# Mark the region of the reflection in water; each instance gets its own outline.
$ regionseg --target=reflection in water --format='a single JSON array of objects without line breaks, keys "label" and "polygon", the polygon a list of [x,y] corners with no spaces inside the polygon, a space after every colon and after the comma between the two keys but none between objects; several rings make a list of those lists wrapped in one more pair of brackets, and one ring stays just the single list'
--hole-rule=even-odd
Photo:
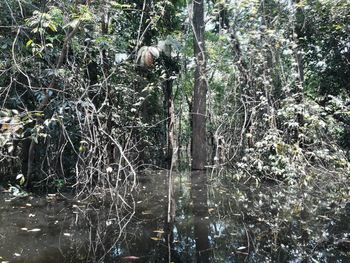
[{"label": "reflection in water", "polygon": [[196,247],[197,262],[204,262],[202,263],[210,262],[210,249],[208,237],[209,237],[209,217],[207,199],[207,173],[200,171],[193,171],[191,175],[191,199],[193,204],[194,224],[194,233],[195,237]]},{"label": "reflection in water", "polygon": [[127,205],[114,202],[104,203],[106,204],[98,203],[69,201],[58,196],[39,197],[31,196],[24,198],[13,199],[9,194],[2,194],[0,197],[0,262],[48,263],[83,262],[112,262],[113,258],[112,252],[115,246],[124,233],[124,229],[132,217],[133,213],[132,202]]},{"label": "reflection in water", "polygon": [[177,260],[177,254],[175,253],[174,244],[174,233],[173,235],[175,221],[176,213],[176,203],[174,190],[174,176],[172,172],[172,170],[171,170],[167,172],[168,182],[168,204],[167,217],[167,221],[165,225],[166,241],[167,250],[168,256],[168,262],[176,262]]},{"label": "reflection in water", "polygon": [[106,262],[271,262],[350,262],[350,227],[349,223],[350,209],[346,199],[335,200],[334,196],[318,192],[311,187],[299,189],[270,184],[263,185],[258,187],[254,184],[241,184],[213,176],[208,183],[206,175],[199,172],[188,174],[175,174],[171,178],[167,172],[153,172],[143,177],[139,189],[118,202],[100,203],[69,201],[57,198],[50,199],[35,197],[9,200],[9,194],[0,194],[0,261],[19,262]]}]

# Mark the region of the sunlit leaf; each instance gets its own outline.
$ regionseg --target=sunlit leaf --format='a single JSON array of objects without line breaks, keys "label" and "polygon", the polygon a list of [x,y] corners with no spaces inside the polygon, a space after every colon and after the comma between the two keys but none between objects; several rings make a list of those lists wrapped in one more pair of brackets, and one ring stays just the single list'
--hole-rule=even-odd
[{"label": "sunlit leaf", "polygon": [[51,31],[56,32],[57,32],[57,28],[55,24],[51,23],[49,23],[48,26],[49,27]]},{"label": "sunlit leaf", "polygon": [[27,41],[26,46],[26,47],[30,46],[33,42],[33,40],[31,39]]},{"label": "sunlit leaf", "polygon": [[21,177],[19,182],[21,186],[23,186],[25,182],[25,177]]},{"label": "sunlit leaf", "polygon": [[131,8],[132,6],[128,4],[122,4],[115,1],[111,1],[110,3],[112,7],[123,9],[121,8]]},{"label": "sunlit leaf", "polygon": [[151,237],[150,239],[157,241],[161,240],[161,238],[157,237]]},{"label": "sunlit leaf", "polygon": [[152,232],[163,234],[165,232],[161,229],[159,230],[155,230]]}]

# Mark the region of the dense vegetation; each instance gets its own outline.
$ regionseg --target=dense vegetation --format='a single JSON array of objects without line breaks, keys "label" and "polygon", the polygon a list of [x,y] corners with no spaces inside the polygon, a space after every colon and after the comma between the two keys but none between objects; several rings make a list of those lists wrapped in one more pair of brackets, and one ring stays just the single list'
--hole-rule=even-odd
[{"label": "dense vegetation", "polygon": [[[143,260],[167,262],[240,262],[320,262],[345,261],[349,258],[350,166],[350,0],[173,0],[99,0],[0,0],[0,194],[0,259],[30,260],[31,255],[44,255],[46,246],[57,254],[56,262],[115,262],[119,260]],[[191,178],[184,176],[186,170],[192,170]]]},{"label": "dense vegetation", "polygon": [[56,1],[25,1],[3,0],[0,5],[0,104],[0,159],[0,177],[3,182],[14,181],[26,187],[52,187],[75,186],[77,193],[90,192],[108,188],[117,188],[126,181],[134,181],[138,172],[146,168],[186,168],[190,163],[189,152],[193,155],[192,169],[202,169],[206,167],[233,168],[235,177],[255,180],[268,179],[287,182],[291,184],[306,183],[312,178],[325,177],[333,181],[344,180],[349,172],[350,78],[349,66],[350,54],[350,3],[346,0],[249,0],[197,1],[195,5],[181,1],[109,1]]}]

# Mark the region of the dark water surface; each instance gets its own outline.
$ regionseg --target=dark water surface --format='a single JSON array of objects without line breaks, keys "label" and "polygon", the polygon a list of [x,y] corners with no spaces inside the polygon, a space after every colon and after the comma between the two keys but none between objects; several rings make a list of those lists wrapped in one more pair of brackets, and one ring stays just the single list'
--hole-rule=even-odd
[{"label": "dark water surface", "polygon": [[343,198],[350,193],[339,194],[330,192],[328,196],[318,187],[288,187],[270,183],[257,186],[255,182],[247,184],[240,184],[225,176],[220,177],[196,173],[173,174],[173,188],[169,187],[168,172],[153,171],[141,176],[138,189],[133,193],[115,193],[121,197],[116,203],[91,203],[91,200],[78,202],[58,195],[40,197],[34,196],[15,198],[9,193],[0,193],[0,262],[178,262],[350,262],[350,201]]}]

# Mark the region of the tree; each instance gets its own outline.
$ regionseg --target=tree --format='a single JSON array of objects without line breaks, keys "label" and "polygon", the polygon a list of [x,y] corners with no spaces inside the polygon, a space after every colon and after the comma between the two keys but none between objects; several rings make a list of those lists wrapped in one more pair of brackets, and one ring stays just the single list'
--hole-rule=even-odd
[{"label": "tree", "polygon": [[193,36],[194,46],[194,56],[196,61],[195,78],[192,111],[192,143],[191,147],[192,155],[192,170],[201,170],[205,168],[207,155],[206,142],[206,98],[207,90],[206,67],[205,42],[204,35],[204,0],[200,0],[198,1],[193,1],[193,12],[192,23],[194,38]]}]

